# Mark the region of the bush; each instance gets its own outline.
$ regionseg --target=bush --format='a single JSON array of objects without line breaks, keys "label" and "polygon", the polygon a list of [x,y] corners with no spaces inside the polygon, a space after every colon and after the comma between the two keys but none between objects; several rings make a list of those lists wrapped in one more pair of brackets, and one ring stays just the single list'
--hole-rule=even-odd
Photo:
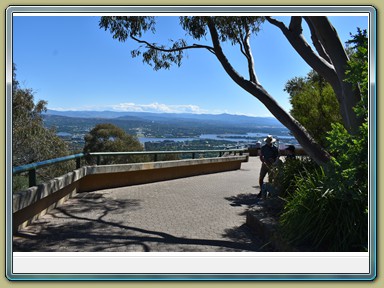
[{"label": "bush", "polygon": [[280,163],[276,168],[273,174],[274,174],[273,185],[278,189],[280,197],[285,198],[294,193],[297,187],[300,178],[304,177],[308,173],[309,173],[318,167],[316,163],[308,157],[298,157],[295,159],[287,159],[284,163]]},{"label": "bush", "polygon": [[283,234],[293,245],[300,247],[305,250],[314,251],[361,251],[366,249],[367,239],[367,213],[363,193],[357,194],[353,197],[344,190],[344,185],[338,182],[331,182],[329,177],[321,167],[303,177],[298,179],[297,188],[289,201],[288,201],[280,218],[280,223]]},{"label": "bush", "polygon": [[[334,124],[332,130],[328,135],[329,150],[333,156],[330,163],[324,168],[320,167],[312,171],[300,174],[300,177],[295,177],[294,193],[291,193],[280,219],[281,228],[289,241],[294,244],[304,246],[311,251],[363,251],[367,249],[368,241],[368,126],[365,122],[360,128],[360,133],[356,135],[350,135],[340,124]],[[289,174],[285,176],[289,179]]]}]

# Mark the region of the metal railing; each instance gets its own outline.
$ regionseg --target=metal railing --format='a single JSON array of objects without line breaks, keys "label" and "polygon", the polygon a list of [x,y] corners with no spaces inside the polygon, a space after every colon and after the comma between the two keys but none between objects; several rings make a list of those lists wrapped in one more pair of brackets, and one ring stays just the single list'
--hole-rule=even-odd
[{"label": "metal railing", "polygon": [[26,172],[28,172],[29,183],[29,187],[35,186],[37,185],[36,176],[36,170],[40,168],[72,160],[76,160],[76,169],[79,169],[81,166],[81,159],[89,156],[96,157],[96,165],[100,165],[102,157],[127,156],[152,155],[154,162],[158,161],[158,155],[175,154],[192,154],[192,159],[196,159],[196,155],[203,155],[209,153],[218,153],[218,157],[222,157],[223,155],[228,153],[235,155],[238,153],[242,156],[246,149],[224,149],[222,150],[193,150],[171,151],[150,151],[128,152],[100,152],[82,153],[61,157],[33,163],[12,168],[12,174],[15,175]]}]

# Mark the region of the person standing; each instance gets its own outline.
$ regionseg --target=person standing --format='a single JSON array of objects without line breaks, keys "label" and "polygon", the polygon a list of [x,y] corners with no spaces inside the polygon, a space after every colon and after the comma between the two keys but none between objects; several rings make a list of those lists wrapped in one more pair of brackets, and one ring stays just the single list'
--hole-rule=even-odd
[{"label": "person standing", "polygon": [[272,173],[272,167],[274,163],[278,160],[278,150],[276,146],[273,144],[277,141],[276,140],[272,135],[268,135],[264,140],[266,144],[261,147],[260,152],[260,159],[262,163],[262,166],[261,166],[259,178],[260,192],[257,197],[261,197],[262,193],[261,189],[262,190],[264,179],[267,173],[268,173],[269,182],[271,182],[273,176]]}]

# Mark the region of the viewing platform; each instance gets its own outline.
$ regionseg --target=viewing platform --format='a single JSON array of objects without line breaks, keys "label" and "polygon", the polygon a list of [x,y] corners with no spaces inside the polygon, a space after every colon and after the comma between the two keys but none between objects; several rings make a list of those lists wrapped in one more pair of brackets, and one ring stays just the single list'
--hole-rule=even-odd
[{"label": "viewing platform", "polygon": [[[14,212],[14,227],[13,252],[182,252],[251,252],[272,251],[269,242],[248,225],[247,213],[249,209],[259,208],[260,200],[256,196],[259,191],[258,178],[261,163],[259,157],[237,156],[132,164],[125,172],[121,170],[124,165],[97,166],[83,167],[72,174],[72,183],[66,183],[74,192],[68,192],[72,195],[56,205],[54,209],[32,221],[31,225],[20,225],[25,219],[16,219],[21,216]],[[141,180],[128,184],[125,173],[137,173],[141,170],[142,176],[133,178]],[[120,180],[118,187],[109,187]],[[81,182],[84,176],[91,177]],[[173,176],[164,178],[164,175]]]}]

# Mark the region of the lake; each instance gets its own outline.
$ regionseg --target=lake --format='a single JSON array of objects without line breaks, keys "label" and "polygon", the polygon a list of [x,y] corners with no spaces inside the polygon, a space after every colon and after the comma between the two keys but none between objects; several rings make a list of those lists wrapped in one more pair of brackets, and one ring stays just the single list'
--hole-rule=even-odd
[{"label": "lake", "polygon": [[[262,133],[249,133],[245,134],[203,134],[198,137],[174,138],[161,138],[141,137],[137,137],[141,143],[150,142],[172,141],[179,142],[185,141],[202,140],[206,139],[211,140],[221,140],[234,142],[251,143],[255,143],[258,141],[262,141],[267,136]],[[273,137],[293,144],[297,143],[296,139],[292,136],[288,135],[278,135]]]}]

